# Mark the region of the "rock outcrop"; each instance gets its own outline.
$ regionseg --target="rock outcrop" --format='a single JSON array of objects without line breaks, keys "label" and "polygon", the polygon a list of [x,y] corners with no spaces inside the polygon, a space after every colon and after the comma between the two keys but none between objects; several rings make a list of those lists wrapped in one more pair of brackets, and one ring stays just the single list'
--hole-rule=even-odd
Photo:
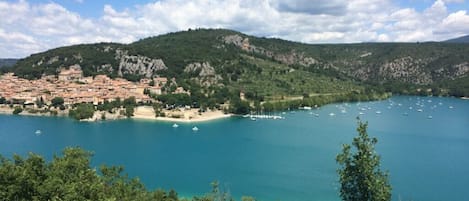
[{"label": "rock outcrop", "polygon": [[135,55],[128,55],[127,51],[120,50],[116,50],[116,58],[119,62],[118,73],[121,76],[125,74],[133,74],[142,75],[146,77],[152,77],[158,71],[167,69],[166,65],[164,64],[163,60],[159,59],[153,59],[145,56]]},{"label": "rock outcrop", "polygon": [[299,53],[293,50],[288,53],[274,53],[274,51],[268,50],[262,47],[258,47],[249,43],[249,38],[244,38],[236,34],[234,35],[229,35],[224,37],[223,42],[227,44],[232,44],[240,48],[245,51],[263,55],[285,64],[290,65],[294,64],[298,64],[304,66],[308,66],[314,64],[320,63],[315,59],[311,57],[307,57],[303,52]]},{"label": "rock outcrop", "polygon": [[187,65],[184,70],[184,72],[188,73],[196,77],[192,78],[194,79],[204,86],[209,86],[218,84],[218,82],[222,79],[220,75],[216,74],[215,68],[211,66],[210,63],[206,62],[198,63],[200,62],[196,62]]}]

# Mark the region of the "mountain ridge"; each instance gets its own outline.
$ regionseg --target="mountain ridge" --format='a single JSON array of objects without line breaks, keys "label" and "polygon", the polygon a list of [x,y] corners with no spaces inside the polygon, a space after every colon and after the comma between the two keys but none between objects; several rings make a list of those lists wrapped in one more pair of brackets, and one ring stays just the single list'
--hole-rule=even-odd
[{"label": "mountain ridge", "polygon": [[469,35],[464,35],[466,36],[463,36],[451,39],[446,40],[443,42],[450,43],[469,43]]},{"label": "mountain ridge", "polygon": [[[216,86],[231,86],[243,89],[258,88],[253,91],[259,93],[261,89],[250,84],[256,77],[252,76],[253,72],[267,72],[272,73],[261,79],[271,79],[287,75],[279,81],[282,85],[295,85],[297,89],[300,84],[290,84],[283,79],[298,79],[302,83],[309,78],[305,76],[296,77],[285,74],[297,71],[309,76],[322,77],[340,80],[356,86],[366,83],[377,86],[399,84],[418,86],[426,86],[435,85],[441,88],[448,88],[447,84],[467,77],[469,70],[469,45],[462,44],[430,42],[420,43],[367,43],[345,44],[307,44],[277,39],[250,36],[236,31],[223,29],[197,29],[166,34],[142,39],[130,44],[104,43],[71,46],[52,49],[20,60],[13,68],[13,72],[21,77],[32,79],[48,74],[57,74],[59,68],[64,68],[76,64],[81,65],[85,75],[107,74],[112,77],[123,77],[130,80],[137,80],[144,77],[164,76],[177,78],[183,82],[193,82],[205,87]],[[316,88],[293,90],[295,95],[320,90]],[[284,87],[285,94],[288,94],[288,87]]]},{"label": "mountain ridge", "polygon": [[10,67],[16,64],[16,62],[20,59],[10,58],[0,58],[0,68],[5,67]]}]

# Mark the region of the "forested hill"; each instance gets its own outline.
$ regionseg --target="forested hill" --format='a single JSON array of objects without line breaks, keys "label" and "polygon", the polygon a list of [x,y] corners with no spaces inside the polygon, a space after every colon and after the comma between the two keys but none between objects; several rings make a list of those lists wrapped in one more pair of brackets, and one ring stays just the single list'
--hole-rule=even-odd
[{"label": "forested hill", "polygon": [[127,45],[111,43],[104,43],[63,47],[32,55],[17,62],[12,71],[19,76],[30,79],[34,79],[46,74],[57,74],[59,68],[79,64],[86,75],[106,74],[112,77],[121,76],[130,80],[137,80],[141,78],[159,76],[174,77],[183,85],[197,85],[203,88],[214,87],[228,87],[266,96],[281,95],[293,95],[317,93],[334,93],[353,90],[360,90],[367,86],[381,86],[385,90],[402,90],[406,88],[433,87],[454,95],[469,95],[468,77],[469,73],[469,45],[460,43],[376,43],[311,45],[278,39],[262,38],[246,35],[235,31],[220,29],[197,29],[147,38]]}]

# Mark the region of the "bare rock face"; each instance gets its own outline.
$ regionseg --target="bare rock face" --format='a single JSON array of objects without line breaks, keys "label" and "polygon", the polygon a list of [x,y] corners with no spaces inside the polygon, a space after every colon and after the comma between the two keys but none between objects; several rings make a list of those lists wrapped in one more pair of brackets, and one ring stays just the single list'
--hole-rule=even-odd
[{"label": "bare rock face", "polygon": [[236,34],[234,35],[224,36],[224,43],[228,44],[232,44],[240,48],[245,51],[259,54],[264,55],[282,63],[289,65],[295,64],[299,64],[304,66],[308,66],[312,64],[320,63],[315,59],[310,57],[306,57],[303,53],[298,53],[293,50],[288,53],[279,53],[277,54],[272,51],[268,50],[267,49],[250,44],[249,38],[244,38]]},{"label": "bare rock face", "polygon": [[209,86],[217,84],[221,79],[222,79],[220,75],[217,75],[215,69],[208,62],[198,63],[200,62],[196,62],[187,65],[184,70],[184,72],[192,74],[196,74],[197,77],[193,78],[196,80],[203,86]]},{"label": "bare rock face", "polygon": [[157,71],[162,70],[166,70],[167,68],[162,59],[153,59],[145,56],[135,55],[128,55],[128,51],[123,51],[118,49],[116,52],[116,58],[119,62],[118,74],[121,76],[124,74],[135,74],[142,75],[146,77],[152,77]]},{"label": "bare rock face", "polygon": [[465,63],[458,64],[453,66],[454,72],[452,76],[453,79],[459,77],[461,77],[467,74],[468,72],[469,74],[469,62],[463,62]]},{"label": "bare rock face", "polygon": [[409,56],[407,57],[399,58],[392,61],[384,63],[379,69],[378,73],[380,77],[387,79],[394,80],[399,80],[410,83],[419,84],[429,84],[433,82],[431,74],[424,71],[422,69],[426,63],[426,62],[419,59],[414,59]]}]

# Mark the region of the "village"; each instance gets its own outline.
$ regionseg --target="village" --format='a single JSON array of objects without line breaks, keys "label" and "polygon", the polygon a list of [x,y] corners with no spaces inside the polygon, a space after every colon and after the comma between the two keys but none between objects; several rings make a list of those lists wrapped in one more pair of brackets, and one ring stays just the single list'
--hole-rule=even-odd
[{"label": "village", "polygon": [[[12,104],[20,104],[32,106],[39,102],[50,106],[52,98],[61,97],[64,99],[64,106],[68,107],[78,103],[90,103],[97,105],[119,99],[123,100],[134,96],[137,103],[150,103],[154,101],[149,95],[144,93],[146,89],[150,94],[161,95],[163,88],[168,82],[167,77],[156,77],[152,79],[143,79],[138,82],[134,83],[121,78],[112,79],[105,75],[97,75],[94,77],[83,77],[83,73],[79,65],[74,65],[66,69],[62,69],[57,77],[53,75],[45,76],[36,80],[29,80],[20,78],[11,73],[6,73],[0,77],[0,97],[2,97],[8,102]],[[179,86],[173,93],[189,93]]]},{"label": "village", "polygon": [[[0,99],[2,99],[0,106],[0,113],[13,114],[16,108],[26,108],[27,112],[21,114],[30,115],[48,115],[53,113],[65,116],[76,105],[82,103],[88,103],[97,106],[119,100],[123,100],[131,98],[135,98],[135,102],[141,105],[149,105],[157,101],[149,95],[176,94],[185,94],[190,95],[190,92],[181,87],[176,87],[174,91],[170,92],[165,91],[166,86],[173,85],[177,85],[174,78],[170,79],[163,77],[155,77],[151,79],[146,78],[142,79],[138,82],[131,82],[122,78],[118,78],[112,79],[105,75],[97,75],[93,77],[84,77],[81,69],[79,65],[74,65],[67,68],[62,68],[57,76],[53,75],[43,76],[39,79],[35,80],[29,80],[17,77],[12,73],[7,73],[0,76]],[[131,118],[168,121],[175,122],[184,122],[205,121],[231,116],[219,110],[210,110],[202,113],[196,108],[191,108],[187,106],[180,108],[174,108],[168,106],[158,113],[150,106],[137,106]],[[95,121],[101,119],[106,115],[106,119],[116,119],[125,118],[125,116],[119,113],[111,113],[108,111],[95,111],[93,117],[86,119],[89,121]],[[63,102],[60,109],[52,107],[54,98],[62,98]],[[47,110],[41,109],[44,105],[48,106]]]}]

